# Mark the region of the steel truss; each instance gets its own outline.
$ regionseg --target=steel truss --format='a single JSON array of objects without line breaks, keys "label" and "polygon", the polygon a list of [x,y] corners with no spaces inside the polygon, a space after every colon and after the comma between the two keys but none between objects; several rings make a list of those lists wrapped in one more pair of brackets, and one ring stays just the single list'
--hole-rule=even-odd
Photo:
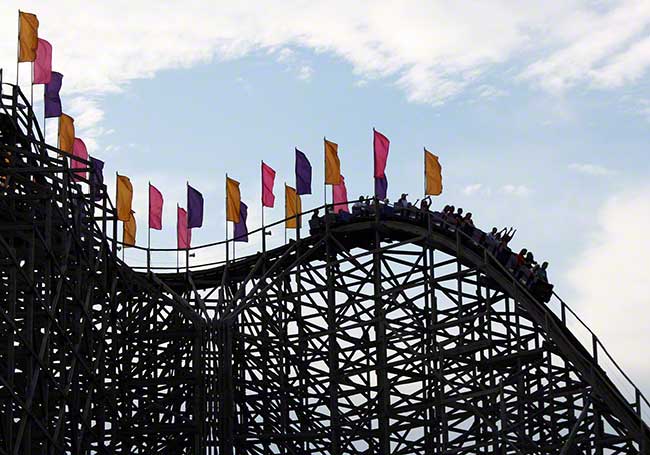
[{"label": "steel truss", "polygon": [[175,274],[136,273],[118,259],[115,211],[103,185],[75,181],[67,159],[45,144],[28,102],[15,87],[4,86],[0,125],[0,454],[106,453],[317,454],[615,454],[649,453],[650,432],[641,417],[639,401],[630,404],[613,384],[593,354],[581,345],[561,318],[541,304],[490,255],[461,234],[432,224],[431,219],[371,216],[343,224],[329,217],[312,235],[274,250],[237,260],[222,267]]}]

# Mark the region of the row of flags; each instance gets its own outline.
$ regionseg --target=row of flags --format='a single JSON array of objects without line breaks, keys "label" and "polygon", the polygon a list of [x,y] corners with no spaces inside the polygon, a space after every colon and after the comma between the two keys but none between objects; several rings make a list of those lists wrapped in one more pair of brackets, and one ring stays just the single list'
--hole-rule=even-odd
[{"label": "row of flags", "polygon": [[[63,75],[52,70],[52,61],[53,49],[51,44],[38,36],[39,20],[35,14],[19,11],[18,46],[17,63],[32,63],[31,79],[31,85],[44,85],[44,118],[58,118],[58,148],[65,153],[77,157],[86,162],[90,161],[92,166],[101,174],[104,164],[101,160],[89,157],[88,151],[84,141],[75,135],[74,119],[63,112],[60,92],[62,85]],[[73,180],[78,181],[88,178],[87,171],[73,171]],[[70,165],[72,169],[84,169],[88,167],[78,160],[71,160]],[[103,184],[103,177],[91,177],[98,180]],[[17,84],[19,79],[19,64],[17,70]]]},{"label": "row of flags", "polygon": [[[64,75],[52,70],[53,45],[38,36],[39,21],[36,15],[19,11],[19,31],[18,62],[32,62],[32,84],[44,84],[44,118],[58,118],[58,148],[63,152],[90,163],[93,170],[90,177],[91,188],[95,190],[103,185],[103,161],[90,156],[83,140],[75,136],[74,119],[63,112],[60,94]],[[285,228],[290,229],[299,229],[302,210],[301,196],[312,194],[312,166],[307,156],[296,147],[295,152],[295,186],[285,185]],[[331,186],[333,212],[349,212],[347,191],[338,153],[338,144],[324,137],[324,183]],[[191,230],[203,226],[204,204],[203,195],[187,183],[186,209],[177,204],[177,249],[187,249],[191,247]],[[137,228],[135,214],[132,208],[133,187],[128,176],[116,174],[116,203],[117,219],[123,222],[123,246],[135,246]],[[226,220],[233,223],[234,241],[248,242],[247,216],[249,207],[241,200],[240,183],[226,175]],[[380,199],[387,199],[388,180],[385,172],[389,154],[390,140],[373,128],[374,168],[373,172],[375,196]],[[439,195],[442,191],[442,174],[438,157],[424,149],[425,195]],[[261,185],[262,225],[265,206],[271,208],[275,205],[274,187],[276,172],[269,164],[261,162]],[[159,189],[149,183],[149,209],[148,230],[162,230],[163,195]],[[73,171],[73,181],[88,180],[87,171]],[[82,162],[71,159],[71,169],[86,169]]]},{"label": "row of flags", "polygon": [[[295,148],[295,187],[285,184],[285,228],[296,229],[300,227],[300,216],[302,212],[301,196],[311,194],[312,168],[310,161],[304,153]],[[203,223],[204,201],[202,194],[187,183],[187,210],[177,205],[177,249],[186,249],[191,247],[191,229],[201,227]],[[325,167],[325,184],[332,187],[332,205],[334,213],[349,212],[347,190],[344,177],[341,173],[341,167],[337,144],[324,139]],[[246,223],[248,211],[248,206],[242,201],[239,182],[226,175],[226,221],[233,223],[233,241],[248,242],[248,231]],[[136,227],[132,209],[133,189],[128,177],[117,175],[117,218],[124,222],[124,233],[123,242],[125,246],[134,245]],[[381,199],[386,199],[387,180],[385,172],[389,150],[389,139],[374,129],[374,175],[376,191],[375,196]],[[425,177],[425,195],[439,195],[442,191],[442,170],[437,156],[424,149]],[[276,171],[262,160],[261,165],[261,209],[274,207],[276,198],[274,190]],[[163,195],[157,188],[149,183],[149,229],[162,230]]]}]

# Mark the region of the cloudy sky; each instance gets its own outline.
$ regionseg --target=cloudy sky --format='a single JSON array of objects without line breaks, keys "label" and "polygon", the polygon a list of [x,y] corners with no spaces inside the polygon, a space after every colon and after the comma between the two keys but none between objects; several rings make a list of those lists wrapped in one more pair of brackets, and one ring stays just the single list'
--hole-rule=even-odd
[{"label": "cloudy sky", "polygon": [[[4,1],[0,7],[0,64],[7,80],[15,80],[17,8],[38,14],[41,36],[54,45],[54,69],[64,74],[63,109],[74,117],[78,136],[86,140],[91,154],[105,160],[107,177],[117,171],[131,177],[136,191],[136,210],[140,226],[146,226],[146,187],[150,179],[165,195],[164,231],[152,233],[153,246],[173,247],[176,202],[184,203],[184,183],[189,180],[206,198],[205,227],[193,233],[195,245],[224,238],[224,173],[242,181],[242,198],[250,204],[252,227],[259,225],[259,165],[262,158],[278,171],[276,208],[266,212],[267,221],[282,217],[282,182],[292,183],[293,148],[297,146],[313,160],[315,182],[322,182],[322,136],[339,143],[339,154],[351,197],[372,192],[372,127],[392,139],[387,173],[391,200],[406,191],[415,199],[422,194],[422,146],[441,156],[445,191],[436,204],[452,203],[473,212],[479,226],[517,226],[516,247],[529,247],[539,259],[550,260],[550,277],[560,295],[583,317],[646,393],[650,392],[650,362],[646,352],[650,339],[649,294],[650,156],[648,149],[650,126],[650,1],[569,0],[540,2],[500,1],[325,1],[240,2],[79,1]],[[324,198],[319,183],[303,206],[318,206]],[[21,67],[21,84],[29,88],[29,65]],[[37,109],[41,109],[42,87],[34,90]],[[146,245],[146,229],[139,229],[138,242]],[[282,242],[281,231],[270,242]]]}]

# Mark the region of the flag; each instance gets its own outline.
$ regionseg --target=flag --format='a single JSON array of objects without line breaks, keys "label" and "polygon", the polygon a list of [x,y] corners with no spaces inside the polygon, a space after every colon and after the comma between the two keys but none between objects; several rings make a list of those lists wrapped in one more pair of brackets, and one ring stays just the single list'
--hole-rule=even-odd
[{"label": "flag", "polygon": [[241,199],[239,187],[239,182],[238,182],[228,177],[226,179],[226,211],[227,221],[232,221],[236,223],[240,222],[240,211],[239,213]]},{"label": "flag", "polygon": [[340,177],[340,183],[332,186],[333,205],[333,209],[334,213],[345,212],[349,213],[349,210],[347,202],[347,190],[345,184],[345,180],[343,174]]},{"label": "flag", "polygon": [[62,106],[59,93],[61,88],[63,75],[57,72],[52,72],[51,77],[49,82],[45,84],[44,104],[45,108],[45,118],[58,117],[62,115]]},{"label": "flag", "polygon": [[[73,156],[79,158],[83,160],[88,161],[88,154],[86,146],[84,142],[80,138],[75,138],[73,144]],[[83,169],[88,167],[87,164],[81,162],[71,157],[71,169]],[[73,181],[80,181],[83,177],[83,179],[87,179],[87,171],[73,171]]]},{"label": "flag", "polygon": [[426,183],[425,194],[430,195],[440,195],[442,191],[442,179],[441,166],[439,162],[438,157],[424,149],[425,155],[425,179]]},{"label": "flag", "polygon": [[388,157],[389,151],[389,147],[390,143],[389,139],[373,128],[374,138],[373,137],[374,157],[374,177],[377,178],[384,177],[385,173],[385,169]]},{"label": "flag", "polygon": [[33,79],[32,84],[45,84],[50,83],[52,71],[52,46],[48,41],[39,38],[35,61],[34,60]]},{"label": "flag", "polygon": [[297,228],[299,221],[299,216],[298,216],[301,212],[301,202],[300,197],[297,193],[295,189],[285,184],[285,208],[286,228]]},{"label": "flag", "polygon": [[261,166],[262,180],[262,203],[263,207],[273,207],[274,205],[275,197],[273,192],[274,182],[275,177],[276,173],[271,167],[262,162]]},{"label": "flag", "polygon": [[104,162],[103,161],[93,157],[90,157],[91,165],[93,170],[91,173],[90,180],[91,190],[94,200],[101,200],[99,189],[103,186],[104,182],[103,175]]},{"label": "flag", "polygon": [[307,194],[311,194],[312,167],[305,154],[296,148],[295,151],[295,166],[296,186],[296,190],[299,195]]},{"label": "flag", "polygon": [[74,122],[73,118],[66,114],[62,114],[59,118],[59,149],[65,152],[69,153],[73,153],[73,146],[75,135]]},{"label": "flag", "polygon": [[117,175],[117,179],[116,183],[117,189],[117,219],[123,221],[128,221],[132,208],[133,188],[129,178],[125,176]]},{"label": "flag", "polygon": [[188,184],[187,187],[187,202],[188,228],[192,228],[201,227],[203,222],[204,201],[201,193]]},{"label": "flag", "polygon": [[191,231],[187,225],[187,212],[182,208],[177,206],[177,249],[189,249],[191,245]]},{"label": "flag", "polygon": [[135,216],[135,212],[131,210],[129,219],[123,223],[123,248],[135,246],[136,238],[136,229],[137,229]]},{"label": "flag", "polygon": [[39,22],[36,15],[24,12],[19,12],[19,53],[18,62],[31,62],[35,61],[37,55],[38,41],[38,32]]},{"label": "flag", "polygon": [[388,183],[386,175],[383,177],[374,177],[375,189],[375,196],[381,200],[386,199],[387,193]]},{"label": "flag", "polygon": [[161,192],[154,186],[149,183],[149,228],[156,230],[161,230],[162,228],[163,196]]},{"label": "flag", "polygon": [[325,149],[325,183],[334,185],[339,184],[341,180],[340,169],[340,161],[338,157],[338,144],[325,140],[324,139]]},{"label": "flag", "polygon": [[240,201],[240,221],[234,224],[234,242],[248,242],[248,232],[246,224],[247,216],[247,205],[243,202]]}]

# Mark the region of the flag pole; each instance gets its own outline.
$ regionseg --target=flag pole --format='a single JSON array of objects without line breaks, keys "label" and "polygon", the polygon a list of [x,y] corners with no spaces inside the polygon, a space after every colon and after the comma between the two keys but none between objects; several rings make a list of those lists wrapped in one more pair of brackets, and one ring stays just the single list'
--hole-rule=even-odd
[{"label": "flag pole", "polygon": [[326,178],[326,159],[327,155],[326,150],[326,145],[325,140],[326,142],[326,138],[324,135],[324,205],[325,217],[327,214],[327,194],[326,185],[327,187]]},{"label": "flag pole", "polygon": [[33,88],[34,82],[33,84],[34,74],[34,62],[31,62],[31,74],[30,93],[30,107],[33,112]]},{"label": "flag pole", "polygon": [[176,250],[177,268],[177,273],[179,273],[179,257],[178,238],[178,219],[179,205],[177,202],[177,212],[176,210],[177,216],[177,246]]},{"label": "flag pole", "polygon": [[150,232],[151,228],[150,224],[151,218],[151,207],[150,203],[151,185],[150,180],[148,183],[148,225],[147,248],[147,270],[149,273],[150,269]]},{"label": "flag pole", "polygon": [[20,87],[19,86],[19,71],[20,49],[20,8],[18,11],[18,30],[17,49],[17,53],[16,74],[16,86]]},{"label": "flag pole", "polygon": [[[287,240],[287,221],[285,218],[284,229],[284,243],[286,246]],[[284,182],[285,190],[285,217],[286,219],[287,211],[287,196],[286,198],[287,191],[287,187],[286,182]]]},{"label": "flag pole", "polygon": [[228,240],[229,242],[228,233],[228,175],[226,172],[225,177],[226,175],[225,186],[226,191],[225,198],[225,207],[226,211],[225,224],[226,249],[226,264],[228,264],[229,260],[229,245]]},{"label": "flag pole", "polygon": [[266,236],[264,218],[264,178],[263,169],[264,163],[261,159],[261,169],[260,167],[261,173],[261,211],[262,233],[262,248],[263,254],[266,250]]},{"label": "flag pole", "polygon": [[186,272],[189,272],[189,257],[190,239],[189,232],[190,234],[189,219],[189,181],[186,180],[186,208],[187,206],[186,231],[187,245],[186,252]]}]

